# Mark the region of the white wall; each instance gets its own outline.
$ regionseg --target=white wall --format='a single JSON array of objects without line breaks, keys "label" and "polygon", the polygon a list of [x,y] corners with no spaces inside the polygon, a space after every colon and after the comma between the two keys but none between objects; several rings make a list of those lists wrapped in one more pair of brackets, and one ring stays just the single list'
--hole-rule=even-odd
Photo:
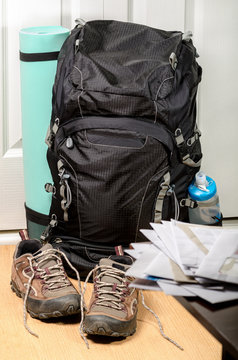
[{"label": "white wall", "polygon": [[196,45],[201,56],[199,60],[203,68],[203,79],[200,87],[199,100],[199,122],[202,133],[202,147],[204,155],[202,166],[205,171],[216,180],[220,197],[221,208],[225,217],[231,217],[238,216],[238,193],[237,189],[238,183],[238,114],[237,110],[238,102],[238,74],[237,70],[238,62],[238,50],[237,46],[238,30],[238,0],[197,0],[195,3],[195,25],[194,32]]}]

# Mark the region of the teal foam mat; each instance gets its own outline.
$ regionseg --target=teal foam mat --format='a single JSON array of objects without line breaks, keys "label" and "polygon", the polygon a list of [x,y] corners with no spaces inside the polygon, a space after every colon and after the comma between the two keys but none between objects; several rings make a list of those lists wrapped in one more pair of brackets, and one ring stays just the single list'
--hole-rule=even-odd
[{"label": "teal foam mat", "polygon": [[[24,180],[26,205],[33,210],[43,214],[48,214],[51,201],[51,194],[46,193],[44,189],[45,183],[52,181],[46,158],[47,145],[44,143],[51,116],[51,110],[52,90],[57,64],[57,60],[50,60],[46,61],[20,61],[21,90],[22,128],[23,152]],[[20,30],[20,52],[26,54],[46,53],[59,51],[62,45],[69,34],[69,30],[60,26],[44,26],[40,27],[33,27]]]}]

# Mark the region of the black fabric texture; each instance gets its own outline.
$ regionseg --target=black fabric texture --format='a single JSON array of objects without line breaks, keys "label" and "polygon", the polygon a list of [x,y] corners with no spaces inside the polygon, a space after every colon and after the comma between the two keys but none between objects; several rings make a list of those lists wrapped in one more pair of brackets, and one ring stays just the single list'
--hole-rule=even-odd
[{"label": "black fabric texture", "polygon": [[[119,245],[127,246],[133,241],[146,241],[139,229],[150,228],[150,222],[154,220],[155,206],[166,173],[170,172],[170,184],[174,190],[178,202],[188,196],[188,187],[199,167],[192,167],[183,163],[184,154],[189,156],[194,162],[198,162],[202,157],[201,147],[199,137],[190,145],[189,139],[194,136],[196,125],[196,100],[197,88],[203,73],[196,59],[196,50],[191,40],[185,42],[180,31],[165,31],[137,24],[106,20],[89,21],[82,27],[74,29],[63,45],[58,58],[57,72],[53,89],[51,125],[52,130],[56,117],[60,129],[52,136],[53,142],[47,153],[48,160],[56,192],[52,197],[50,213],[57,216],[58,224],[51,233],[53,246],[61,248],[80,272],[90,270],[103,257],[112,255],[114,246]],[[175,216],[175,198],[166,194],[163,202],[162,219],[169,220]],[[57,166],[59,159],[70,191],[70,203],[66,211],[62,211],[62,189],[66,186]],[[185,140],[180,148],[176,145],[175,132],[179,128]],[[188,213],[185,207],[181,207],[179,220],[188,222]],[[177,66],[171,66],[170,58],[172,53],[177,59]]]},{"label": "black fabric texture", "polygon": [[26,218],[32,222],[34,222],[40,225],[47,226],[49,222],[49,216],[45,214],[40,213],[30,208],[25,204]]},{"label": "black fabric texture", "polygon": [[150,136],[156,139],[162,143],[172,152],[173,148],[173,141],[171,136],[163,124],[157,123],[152,122],[154,121],[139,118],[117,117],[99,117],[92,116],[90,117],[85,117],[82,119],[79,118],[73,119],[64,125],[60,127],[57,133],[55,140],[55,150],[65,138],[78,131],[88,129],[116,129],[124,131],[125,130],[131,134],[130,137],[133,136],[131,132],[136,132],[145,136]]},{"label": "black fabric texture", "polygon": [[[87,276],[89,271],[93,269],[99,262],[102,258],[106,258],[111,257],[116,261],[115,259],[119,259],[115,252],[115,248],[112,246],[107,246],[104,244],[99,244],[99,245],[88,242],[86,244],[78,238],[74,238],[69,236],[64,236],[58,237],[52,236],[49,241],[53,247],[65,253],[65,254],[71,263],[80,273],[80,278],[83,279]],[[74,278],[77,277],[75,273],[68,265],[66,261],[64,261],[64,266],[66,271],[68,275]],[[127,259],[124,260],[127,261]]]},{"label": "black fabric texture", "polygon": [[[72,203],[68,211],[71,221],[63,222],[63,212],[60,205],[61,201],[59,186],[56,186],[56,194],[52,201],[51,213],[56,213],[60,224],[56,230],[63,234],[68,233],[86,243],[90,242],[109,243],[116,245],[127,244],[137,239],[140,235],[139,230],[144,226],[148,227],[149,222],[153,219],[154,202],[159,185],[165,172],[168,171],[170,151],[160,142],[152,137],[134,132],[128,132],[125,141],[125,131],[114,129],[112,138],[112,130],[99,129],[100,140],[103,144],[89,141],[87,131],[72,132],[71,137],[74,146],[69,149],[65,140],[58,145],[57,151],[59,158],[63,162],[65,170],[69,178],[69,185],[72,191]],[[53,151],[49,150],[48,155],[53,178],[55,184],[59,183],[56,162]],[[128,146],[128,139],[133,142],[137,139],[137,146]],[[94,129],[94,136],[98,130]],[[144,143],[140,142],[144,136]],[[115,146],[112,141],[116,142]]]},{"label": "black fabric texture", "polygon": [[[109,245],[101,244],[88,243],[86,244],[79,239],[68,236],[62,236],[60,237],[52,237],[49,241],[54,248],[58,249],[63,252],[67,257],[73,266],[79,271],[81,280],[84,280],[87,276],[89,271],[93,269],[97,265],[101,259],[110,257],[110,259],[116,262],[127,265],[132,265],[134,260],[128,255],[116,255],[115,248]],[[67,273],[70,277],[76,278],[76,274],[62,257],[65,269]]]},{"label": "black fabric texture", "polygon": [[[180,53],[182,42],[182,32],[164,31],[137,24],[113,21],[90,21],[81,29],[75,31],[70,39],[65,44],[62,49],[62,53],[59,59],[59,87],[54,87],[55,97],[55,111],[60,118],[67,119],[78,116],[82,113],[84,115],[106,115],[155,117],[155,102],[158,98],[163,99],[171,92],[174,73],[169,63],[169,57],[172,52]],[[79,43],[73,57],[65,56],[76,39]],[[60,74],[62,66],[64,69],[64,75]],[[80,110],[77,102],[80,101]],[[64,91],[62,95],[62,86]]]}]

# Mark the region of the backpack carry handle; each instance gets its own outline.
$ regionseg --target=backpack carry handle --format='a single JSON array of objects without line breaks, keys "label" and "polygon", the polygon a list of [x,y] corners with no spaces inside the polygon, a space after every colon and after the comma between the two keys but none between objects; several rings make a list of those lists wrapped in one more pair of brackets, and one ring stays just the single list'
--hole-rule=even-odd
[{"label": "backpack carry handle", "polygon": [[76,132],[84,130],[93,129],[113,129],[131,131],[137,132],[147,136],[153,137],[162,143],[172,152],[173,150],[173,143],[172,138],[169,133],[163,125],[159,123],[155,123],[151,122],[137,119],[129,118],[120,118],[102,117],[90,116],[92,117],[79,118],[78,121],[73,120],[59,128],[56,135],[55,139],[55,143],[56,149],[64,139],[69,136]]}]

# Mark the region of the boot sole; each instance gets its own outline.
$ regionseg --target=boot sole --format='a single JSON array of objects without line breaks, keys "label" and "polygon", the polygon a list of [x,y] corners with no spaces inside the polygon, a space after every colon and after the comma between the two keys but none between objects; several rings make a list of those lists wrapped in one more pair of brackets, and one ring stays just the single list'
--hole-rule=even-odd
[{"label": "boot sole", "polygon": [[[44,319],[67,316],[80,313],[80,295],[75,294],[72,294],[50,300],[39,300],[33,299],[29,297],[27,300],[27,310],[33,318]],[[20,298],[24,299],[25,294],[20,292],[15,283],[12,280],[10,283],[12,291]],[[47,311],[44,309],[47,308]]]},{"label": "boot sole", "polygon": [[116,337],[126,337],[130,336],[134,334],[136,330],[136,314],[132,319],[128,321],[121,321],[105,315],[89,315],[85,317],[83,328],[84,332],[90,335],[98,335]]}]

